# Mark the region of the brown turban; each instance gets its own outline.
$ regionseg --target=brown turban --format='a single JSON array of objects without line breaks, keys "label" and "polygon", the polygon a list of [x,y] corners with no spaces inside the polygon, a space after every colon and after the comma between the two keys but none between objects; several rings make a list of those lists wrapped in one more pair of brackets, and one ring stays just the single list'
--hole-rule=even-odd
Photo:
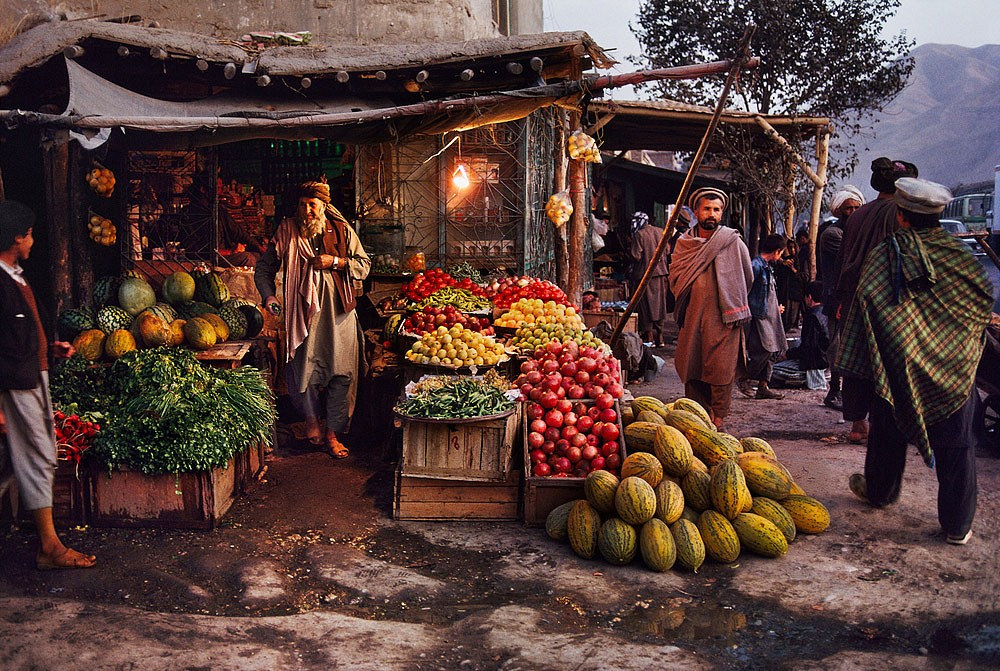
[{"label": "brown turban", "polygon": [[330,189],[328,183],[321,181],[309,181],[302,184],[299,189],[299,198],[315,198],[327,203],[331,203]]}]

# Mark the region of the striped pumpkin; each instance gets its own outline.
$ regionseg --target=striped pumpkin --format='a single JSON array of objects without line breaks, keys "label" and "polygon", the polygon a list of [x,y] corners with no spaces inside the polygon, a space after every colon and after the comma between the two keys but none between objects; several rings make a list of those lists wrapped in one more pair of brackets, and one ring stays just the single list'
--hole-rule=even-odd
[{"label": "striped pumpkin", "polygon": [[783,499],[789,495],[792,482],[792,477],[785,467],[774,458],[759,452],[749,452],[738,455],[737,461],[746,478],[746,484],[754,496],[762,496],[778,500]]},{"label": "striped pumpkin", "polygon": [[742,547],[762,556],[774,558],[784,555],[788,549],[788,543],[784,534],[769,520],[759,515],[751,513],[742,513],[731,521]]},{"label": "striped pumpkin", "polygon": [[667,474],[678,477],[684,476],[691,468],[693,453],[690,443],[680,430],[671,426],[663,426],[658,429],[653,443],[653,453],[658,458]]},{"label": "striped pumpkin", "polygon": [[598,537],[598,551],[605,560],[614,565],[624,565],[630,563],[634,558],[638,549],[638,536],[634,527],[617,517],[612,517],[605,521],[601,526]]},{"label": "striped pumpkin", "polygon": [[681,517],[684,509],[684,496],[680,486],[674,481],[664,478],[654,489],[656,500],[656,508],[655,517],[667,524],[671,524]]},{"label": "striped pumpkin", "polygon": [[655,493],[651,485],[641,478],[633,476],[623,478],[615,494],[615,509],[621,519],[627,523],[635,525],[641,525],[653,517],[656,511],[656,498]]},{"label": "striped pumpkin", "polygon": [[733,459],[738,455],[730,440],[715,430],[693,427],[685,433],[690,442],[694,455],[701,459],[710,469],[725,460]]},{"label": "striped pumpkin", "polygon": [[545,527],[547,535],[551,538],[558,541],[566,540],[568,536],[568,520],[569,514],[576,500],[562,504],[553,509],[546,517]]},{"label": "striped pumpkin", "polygon": [[684,497],[686,505],[700,512],[711,507],[712,505],[710,493],[711,483],[711,476],[706,472],[696,470],[692,470],[682,478],[680,484]]},{"label": "striped pumpkin", "polygon": [[771,521],[783,534],[789,543],[793,541],[796,535],[796,528],[793,520],[789,513],[778,501],[765,497],[754,497],[750,512],[761,516]]},{"label": "striped pumpkin", "polygon": [[718,562],[728,563],[736,560],[739,556],[741,548],[740,541],[730,521],[722,514],[713,510],[707,510],[702,512],[697,523],[697,527],[702,538],[707,556]]},{"label": "striped pumpkin", "polygon": [[709,494],[712,505],[716,510],[728,519],[734,518],[752,505],[751,494],[742,471],[737,463],[731,459],[721,463],[714,468],[710,477]]},{"label": "striped pumpkin", "polygon": [[570,509],[567,520],[567,535],[572,549],[580,557],[590,559],[594,557],[597,552],[597,543],[601,522],[599,513],[585,500],[577,500]]},{"label": "striped pumpkin", "polygon": [[705,546],[696,524],[689,520],[683,518],[669,526],[674,542],[676,550],[676,564],[695,572],[699,569],[704,562],[706,554]]},{"label": "striped pumpkin", "polygon": [[814,498],[804,495],[790,495],[779,502],[786,509],[794,522],[798,532],[810,534],[821,533],[829,527],[831,520],[829,512],[823,504]]},{"label": "striped pumpkin", "polygon": [[631,476],[639,477],[648,482],[651,487],[655,487],[659,484],[663,477],[664,469],[659,459],[654,455],[647,452],[635,452],[628,455],[621,464],[621,478],[633,477]]},{"label": "striped pumpkin", "polygon": [[588,502],[600,513],[606,515],[613,514],[615,509],[615,495],[620,481],[618,477],[607,470],[601,469],[589,472],[584,481],[584,495]]},{"label": "striped pumpkin", "polygon": [[639,546],[640,554],[645,565],[653,571],[662,572],[669,570],[674,564],[676,560],[676,548],[672,534],[667,524],[660,519],[654,518],[644,523],[639,532]]}]

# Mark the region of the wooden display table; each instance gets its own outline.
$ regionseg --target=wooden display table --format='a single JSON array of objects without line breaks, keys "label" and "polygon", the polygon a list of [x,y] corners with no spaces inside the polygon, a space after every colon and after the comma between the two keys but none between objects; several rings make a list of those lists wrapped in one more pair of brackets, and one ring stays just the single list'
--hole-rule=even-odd
[{"label": "wooden display table", "polygon": [[253,340],[237,340],[218,344],[207,350],[195,351],[195,356],[198,360],[214,367],[234,369],[239,367],[253,346]]}]

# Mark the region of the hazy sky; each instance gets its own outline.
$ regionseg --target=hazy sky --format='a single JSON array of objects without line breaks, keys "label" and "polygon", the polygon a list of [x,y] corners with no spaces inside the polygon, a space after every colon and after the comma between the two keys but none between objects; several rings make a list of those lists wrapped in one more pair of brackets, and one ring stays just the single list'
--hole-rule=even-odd
[{"label": "hazy sky", "polygon": [[[1000,42],[1000,4],[993,0],[903,0],[900,9],[887,25],[888,34],[893,35],[903,30],[920,45],[928,43],[952,44],[971,47]],[[628,72],[637,68],[628,63],[626,56],[637,54],[641,49],[628,25],[636,22],[640,0],[543,0],[545,31],[564,31],[585,30],[605,49],[615,49],[610,54],[622,64],[615,69],[620,72]],[[619,94],[618,98],[633,97]]]}]

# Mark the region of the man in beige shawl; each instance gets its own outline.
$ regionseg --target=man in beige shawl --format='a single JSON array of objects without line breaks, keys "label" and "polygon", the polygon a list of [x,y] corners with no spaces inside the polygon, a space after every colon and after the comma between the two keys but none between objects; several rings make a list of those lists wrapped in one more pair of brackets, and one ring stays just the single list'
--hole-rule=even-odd
[{"label": "man in beige shawl", "polygon": [[751,317],[748,298],[753,276],[749,251],[736,230],[721,226],[722,215],[728,203],[728,196],[718,189],[702,188],[693,192],[688,202],[697,220],[697,225],[678,239],[673,253],[669,278],[670,288],[676,297],[675,318],[680,328],[674,365],[685,386],[685,395],[701,404],[709,412],[716,427],[721,427],[729,411],[732,389],[740,356],[744,348],[742,327]]},{"label": "man in beige shawl", "polygon": [[[296,218],[283,220],[255,269],[255,282],[265,307],[273,312],[282,311],[285,335],[285,372],[290,398],[305,418],[305,435],[314,445],[326,447],[334,458],[344,458],[350,454],[338,437],[348,431],[357,395],[358,380],[364,369],[364,353],[362,335],[355,309],[354,280],[363,280],[370,271],[370,260],[355,232],[336,208],[331,205],[329,187],[325,182],[307,182],[300,187]],[[280,268],[283,272],[282,299],[276,297],[276,276]]]}]

